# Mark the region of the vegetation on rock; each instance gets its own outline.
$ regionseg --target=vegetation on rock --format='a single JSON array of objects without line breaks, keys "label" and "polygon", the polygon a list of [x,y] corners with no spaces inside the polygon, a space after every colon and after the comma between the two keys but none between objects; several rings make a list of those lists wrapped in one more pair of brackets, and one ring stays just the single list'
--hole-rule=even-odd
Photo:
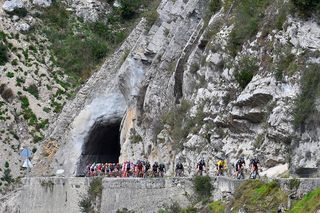
[{"label": "vegetation on rock", "polygon": [[297,7],[302,15],[306,16],[310,16],[313,14],[311,13],[316,13],[316,15],[320,15],[320,2],[317,0],[292,0],[293,4]]},{"label": "vegetation on rock", "polygon": [[290,211],[292,213],[297,213],[314,212],[318,212],[316,211],[320,210],[320,188],[317,188],[310,192],[306,195],[300,200],[294,204]]},{"label": "vegetation on rock", "polygon": [[309,64],[303,72],[300,82],[301,88],[301,92],[298,96],[295,101],[295,106],[293,114],[294,116],[294,125],[297,127],[303,127],[308,119],[311,121],[315,121],[319,119],[319,113],[315,107],[315,103],[316,99],[320,97],[320,71],[319,73],[320,65],[318,64]]},{"label": "vegetation on rock", "polygon": [[90,185],[88,189],[87,195],[82,195],[82,199],[79,201],[78,205],[82,213],[94,213],[94,207],[96,203],[96,198],[100,199],[102,195],[103,186],[102,183],[102,179],[100,178],[95,178],[91,180]]},{"label": "vegetation on rock", "polygon": [[242,89],[243,89],[249,84],[252,79],[254,75],[258,71],[259,67],[257,64],[256,59],[252,57],[248,57],[246,56],[242,58],[237,67],[235,74],[235,78],[239,84]]},{"label": "vegetation on rock", "polygon": [[194,188],[196,193],[200,199],[205,200],[203,199],[207,199],[211,196],[211,192],[213,189],[213,185],[211,183],[211,178],[208,176],[195,176],[195,178],[193,180]]},{"label": "vegetation on rock", "polygon": [[230,34],[228,47],[229,51],[232,56],[236,56],[241,49],[243,43],[254,36],[258,32],[260,23],[263,19],[265,10],[268,5],[269,5],[270,1],[268,0],[243,0],[238,3],[236,9],[234,21],[234,27]]},{"label": "vegetation on rock", "polygon": [[264,212],[265,209],[269,209],[271,213],[272,212],[277,212],[279,206],[282,204],[287,205],[287,195],[280,189],[279,185],[276,181],[272,181],[268,183],[265,183],[258,180],[248,180],[243,183],[235,192],[234,198],[230,204],[232,208],[232,212],[238,212],[244,205],[248,212]]},{"label": "vegetation on rock", "polygon": [[224,213],[225,211],[225,207],[222,203],[221,201],[214,201],[210,203],[209,204],[208,206],[211,211],[211,213]]},{"label": "vegetation on rock", "polygon": [[4,181],[8,184],[10,184],[14,182],[14,180],[11,174],[11,170],[10,167],[9,162],[6,161],[4,165],[3,176],[1,177],[1,181]]}]

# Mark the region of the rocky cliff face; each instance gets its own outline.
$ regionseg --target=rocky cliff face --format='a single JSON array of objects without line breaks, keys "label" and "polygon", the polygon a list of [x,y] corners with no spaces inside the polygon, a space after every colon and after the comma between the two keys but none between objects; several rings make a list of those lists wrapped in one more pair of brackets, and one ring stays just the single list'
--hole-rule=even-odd
[{"label": "rocky cliff face", "polygon": [[[242,4],[224,2],[218,10],[208,11],[208,2],[199,0],[178,1],[162,1],[157,10],[159,17],[153,26],[143,33],[143,21],[138,25],[122,47],[80,91],[74,101],[65,107],[58,120],[52,127],[48,139],[56,141],[60,148],[55,156],[54,168],[64,167],[71,174],[81,174],[88,160],[82,163],[83,155],[95,156],[100,154],[88,152],[88,142],[95,125],[100,122],[107,124],[118,122],[120,130],[120,144],[121,148],[119,160],[134,160],[147,158],[152,161],[163,161],[172,173],[176,161],[180,160],[185,164],[188,173],[193,174],[194,166],[201,156],[207,160],[209,168],[213,168],[218,158],[226,157],[231,164],[240,156],[250,157],[258,156],[265,170],[280,164],[289,165],[293,174],[305,176],[314,176],[318,174],[319,159],[316,155],[319,145],[319,139],[317,119],[306,119],[303,125],[294,125],[296,102],[297,97],[301,90],[301,79],[309,66],[316,66],[319,70],[319,58],[320,28],[314,20],[304,21],[286,11],[290,3],[281,1],[257,7],[261,13],[256,31],[250,36],[236,35],[243,33],[236,19],[243,13]],[[91,144],[107,150],[114,147],[108,137],[100,142],[109,145]],[[126,59],[120,56],[121,51],[125,52]],[[241,42],[236,40],[236,36],[243,37]]]},{"label": "rocky cliff face", "polygon": [[[120,141],[122,145],[121,156],[125,159],[138,159],[145,157],[153,161],[164,161],[172,170],[174,162],[179,159],[184,162],[189,173],[194,173],[194,166],[201,156],[208,160],[209,168],[213,168],[217,158],[226,157],[231,163],[241,156],[248,158],[256,156],[261,160],[264,170],[280,164],[288,164],[293,173],[307,176],[318,175],[319,159],[316,155],[319,145],[318,126],[314,120],[307,120],[304,131],[293,125],[296,105],[295,99],[300,92],[300,78],[314,63],[319,76],[318,54],[319,44],[319,25],[313,21],[304,21],[287,14],[279,29],[272,28],[274,20],[280,15],[282,8],[289,5],[285,2],[271,3],[265,6],[257,34],[245,40],[234,55],[230,54],[230,43],[238,27],[235,20],[242,5],[233,4],[228,10],[226,3],[217,13],[211,13],[208,23],[204,20],[206,3],[199,1],[176,1],[171,10],[166,9],[173,2],[162,2],[158,9],[160,19],[148,34],[151,42],[144,48],[144,55],[152,53],[155,55],[149,67],[145,68],[145,79],[141,84],[138,96],[133,98],[134,104],[130,104],[130,111],[135,110],[135,117],[126,117],[124,124],[133,122],[133,130],[123,129],[128,135]],[[245,85],[241,85],[245,77],[238,75],[248,71],[254,73],[252,78]],[[136,141],[132,135],[141,137],[142,141]],[[282,57],[293,57],[287,63]],[[283,72],[279,78],[279,71]],[[174,17],[175,21],[168,19]],[[169,27],[176,24],[176,27]]]},{"label": "rocky cliff face", "polygon": [[[318,176],[320,158],[316,154],[319,150],[319,105],[318,84],[312,89],[317,95],[310,96],[312,110],[300,112],[298,100],[305,89],[304,83],[311,72],[316,80],[319,73],[320,28],[314,18],[304,20],[287,8],[293,7],[291,2],[283,1],[260,3],[230,1],[178,0],[174,1],[162,0],[157,9],[158,17],[153,25],[149,26],[143,18],[123,44],[100,68],[77,93],[73,100],[67,101],[58,118],[54,118],[46,131],[42,132],[44,139],[35,156],[37,174],[52,174],[57,169],[64,168],[66,176],[82,174],[86,164],[95,161],[116,161],[146,159],[165,162],[171,174],[177,160],[181,160],[185,165],[188,174],[193,174],[195,165],[201,156],[205,158],[211,170],[218,158],[227,158],[231,165],[240,156],[250,157],[257,156],[265,170],[280,164],[288,165],[292,173],[303,176]],[[86,21],[93,22],[108,12],[109,4],[71,1],[67,3],[75,13]],[[300,120],[299,116],[303,113],[307,115]]]}]

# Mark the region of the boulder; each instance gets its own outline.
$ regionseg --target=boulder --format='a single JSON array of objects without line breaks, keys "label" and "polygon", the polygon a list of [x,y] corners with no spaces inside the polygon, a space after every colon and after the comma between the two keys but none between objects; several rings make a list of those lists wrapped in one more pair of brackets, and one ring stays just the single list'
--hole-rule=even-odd
[{"label": "boulder", "polygon": [[11,0],[9,1],[5,1],[2,7],[5,12],[12,12],[16,9],[23,8],[25,7],[24,3],[20,0]]},{"label": "boulder", "polygon": [[288,171],[288,165],[287,163],[285,164],[281,164],[268,169],[267,170],[260,173],[260,176],[267,176],[269,178],[275,178],[284,173]]},{"label": "boulder", "polygon": [[22,22],[24,23],[20,23],[16,25],[16,30],[22,32],[28,32],[29,31],[31,26],[29,24]]},{"label": "boulder", "polygon": [[41,7],[47,7],[51,6],[52,2],[52,0],[33,0],[33,4]]}]

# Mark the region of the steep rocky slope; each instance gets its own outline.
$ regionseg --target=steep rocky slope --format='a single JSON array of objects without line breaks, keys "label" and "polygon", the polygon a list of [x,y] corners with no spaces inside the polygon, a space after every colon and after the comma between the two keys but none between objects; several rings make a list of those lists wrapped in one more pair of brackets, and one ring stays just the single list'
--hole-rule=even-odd
[{"label": "steep rocky slope", "polygon": [[[120,142],[120,161],[147,158],[152,161],[163,161],[172,173],[174,163],[179,159],[185,164],[188,173],[192,174],[197,160],[202,156],[207,160],[209,167],[213,168],[217,158],[226,157],[231,165],[241,154],[247,159],[254,156],[259,157],[265,170],[278,165],[289,167],[292,174],[304,176],[318,176],[319,159],[316,154],[319,149],[318,119],[319,97],[319,37],[320,29],[315,17],[304,19],[299,16],[299,11],[292,2],[282,1],[269,2],[253,1],[234,2],[226,1],[220,3],[195,0],[183,1],[162,1],[157,10],[159,16],[154,25],[143,34],[143,22],[136,27],[129,38],[112,58],[106,61],[102,67],[79,92],[74,100],[65,106],[56,123],[52,125],[45,141],[44,148],[53,141],[60,148],[54,158],[42,160],[42,164],[51,165],[50,173],[59,168],[65,168],[66,175],[83,173],[85,164],[96,161],[105,161],[118,157],[119,149],[116,144]],[[108,130],[120,128],[120,140],[114,139],[117,130]]]},{"label": "steep rocky slope", "polygon": [[[0,168],[3,168],[5,160],[9,162],[14,177],[21,175],[19,153],[23,146],[28,146],[34,154],[43,145],[39,142],[43,140],[48,132],[48,127],[53,124],[65,104],[73,99],[78,90],[95,70],[99,68],[107,55],[112,53],[126,37],[139,18],[139,14],[124,21],[121,17],[121,10],[111,1],[107,2],[101,1],[94,2],[90,1],[18,1],[1,1],[0,17],[1,21],[0,32],[0,123],[1,130],[0,139],[1,144],[0,149],[1,164]],[[49,155],[54,152],[56,145],[51,143],[45,155]],[[146,8],[151,9],[155,6],[151,3],[148,7],[143,7],[139,13],[143,13]],[[0,177],[3,173],[0,169]]]},{"label": "steep rocky slope", "polygon": [[[211,169],[218,158],[226,157],[231,165],[241,154],[247,159],[253,156],[259,156],[264,170],[282,164],[289,167],[292,174],[304,176],[318,176],[319,159],[316,154],[319,150],[319,60],[320,28],[316,21],[317,15],[302,19],[296,4],[290,1],[203,1],[199,0],[179,1],[169,1],[163,0],[157,10],[158,16],[153,14],[154,23],[151,27],[144,19],[136,26],[128,38],[116,52],[104,62],[99,71],[93,74],[86,84],[73,96],[62,91],[61,79],[46,74],[49,69],[45,69],[44,74],[33,74],[38,84],[27,81],[23,82],[23,88],[19,93],[12,76],[19,75],[14,73],[2,72],[2,78],[7,82],[3,90],[11,89],[16,97],[11,101],[2,101],[2,107],[7,107],[6,121],[0,124],[7,127],[9,144],[4,149],[18,149],[22,140],[33,135],[34,139],[42,140],[34,158],[37,163],[35,174],[53,174],[57,168],[64,168],[66,175],[83,174],[85,164],[95,161],[134,160],[146,158],[152,161],[163,161],[172,173],[176,161],[180,160],[185,164],[188,174],[192,174],[197,160],[203,156]],[[94,21],[103,14],[100,3],[94,6],[89,2],[69,2],[69,8],[86,21]],[[50,102],[44,104],[51,96],[59,100],[59,108],[66,103],[58,117],[55,113],[43,111]],[[23,116],[26,122],[17,122],[18,115],[9,112],[13,108],[26,113],[33,112],[38,120]],[[17,22],[16,18],[3,12],[4,20]],[[39,99],[33,97],[33,88],[40,88]],[[39,79],[46,76],[51,83],[47,85]],[[11,35],[5,42],[9,43],[18,36]],[[48,59],[44,61],[51,64],[49,52]],[[48,123],[50,128],[41,130]],[[15,136],[14,130],[23,135]],[[29,20],[27,16],[18,20]],[[0,153],[11,153],[4,150]],[[78,90],[70,88],[70,92]],[[47,64],[43,62],[39,66]],[[27,73],[27,77],[33,73]]]}]

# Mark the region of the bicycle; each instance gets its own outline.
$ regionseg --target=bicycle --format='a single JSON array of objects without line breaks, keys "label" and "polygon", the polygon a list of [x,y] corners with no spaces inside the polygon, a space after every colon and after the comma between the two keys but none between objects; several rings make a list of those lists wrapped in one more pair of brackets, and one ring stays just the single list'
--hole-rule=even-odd
[{"label": "bicycle", "polygon": [[260,180],[260,176],[257,170],[253,170],[250,174],[250,179],[257,179],[257,176]]},{"label": "bicycle", "polygon": [[243,170],[245,169],[241,168],[238,172],[237,175],[237,179],[241,180],[239,179],[245,179]]},{"label": "bicycle", "polygon": [[183,170],[181,169],[177,169],[176,172],[176,177],[182,177],[183,175]]}]

